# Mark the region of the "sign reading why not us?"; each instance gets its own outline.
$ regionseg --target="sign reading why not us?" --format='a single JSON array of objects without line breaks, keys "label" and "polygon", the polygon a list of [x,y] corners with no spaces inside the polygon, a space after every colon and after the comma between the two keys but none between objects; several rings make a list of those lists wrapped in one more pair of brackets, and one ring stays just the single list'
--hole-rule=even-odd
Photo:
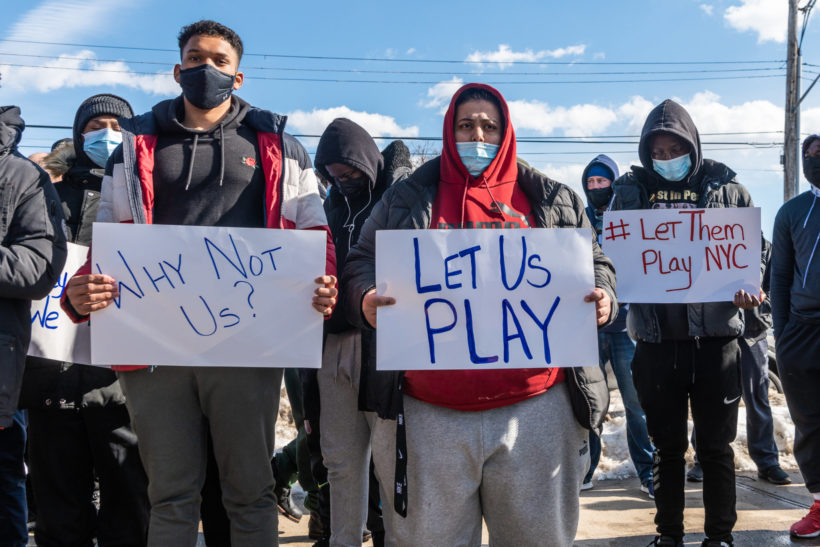
[{"label": "sign reading why not us?", "polygon": [[595,287],[590,229],[488,230],[408,230],[380,231],[376,233],[376,273],[378,294],[395,297],[396,304],[378,309],[377,369],[384,370],[506,369],[598,365],[598,357],[595,305],[582,300]]},{"label": "sign reading why not us?", "polygon": [[294,367],[319,368],[321,361],[323,316],[311,306],[315,278],[324,273],[326,236],[324,231],[94,223],[92,252],[92,272],[110,275],[117,280],[119,295],[113,305],[92,314],[91,355],[93,363],[119,365],[156,365]]},{"label": "sign reading why not us?", "polygon": [[709,209],[666,209],[604,212],[602,240],[603,250],[614,262],[617,274],[617,292],[619,301],[641,303],[684,303],[732,301],[735,293],[741,289],[757,296],[760,286],[761,234],[759,208],[713,208]]}]

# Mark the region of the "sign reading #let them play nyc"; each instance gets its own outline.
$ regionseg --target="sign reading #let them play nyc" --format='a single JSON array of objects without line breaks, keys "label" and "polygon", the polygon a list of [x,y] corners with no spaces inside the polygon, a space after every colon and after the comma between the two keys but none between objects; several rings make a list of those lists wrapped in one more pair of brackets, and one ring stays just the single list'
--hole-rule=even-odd
[{"label": "sign reading #let them play nyc", "polygon": [[311,306],[315,278],[324,273],[326,236],[323,231],[94,223],[91,270],[116,278],[120,293],[114,304],[93,314],[91,328],[92,362],[108,364],[285,367],[319,368],[321,361],[323,316]]},{"label": "sign reading #let them play nyc", "polygon": [[641,303],[683,303],[732,301],[735,293],[741,289],[755,295],[759,293],[761,243],[760,208],[712,208],[708,209],[663,209],[604,212],[602,242],[604,251],[614,262],[617,274],[617,292],[619,301]]},{"label": "sign reading #let them play nyc", "polygon": [[503,369],[598,365],[598,357],[595,305],[582,300],[595,287],[590,229],[539,229],[505,230],[408,230],[380,231],[376,233],[376,274],[378,294],[395,297],[397,304],[378,308],[377,368],[383,370]]}]

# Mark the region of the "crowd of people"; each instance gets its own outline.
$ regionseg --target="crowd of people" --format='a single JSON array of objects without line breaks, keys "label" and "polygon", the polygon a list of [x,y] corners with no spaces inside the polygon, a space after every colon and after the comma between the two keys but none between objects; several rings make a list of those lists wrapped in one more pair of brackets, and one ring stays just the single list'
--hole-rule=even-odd
[{"label": "crowd of people", "polygon": [[[517,157],[515,133],[504,96],[489,85],[467,84],[456,91],[444,116],[441,155],[414,169],[409,149],[399,140],[380,150],[367,131],[349,119],[335,119],[320,137],[313,164],[303,146],[285,131],[286,118],[248,104],[232,92],[242,88],[242,41],[233,30],[210,20],[184,26],[178,37],[181,60],[173,69],[183,93],[136,117],[126,99],[108,93],[91,96],[76,108],[72,138],[56,142],[52,151],[25,159],[17,149],[24,126],[18,107],[0,107],[0,428],[0,545],[27,545],[27,506],[36,509],[34,536],[38,546],[195,546],[201,521],[208,546],[268,546],[278,544],[278,513],[296,522],[304,517],[290,495],[296,479],[305,491],[310,535],[319,545],[357,546],[372,536],[374,546],[476,546],[485,522],[493,546],[570,546],[577,532],[580,491],[590,489],[601,452],[600,430],[608,408],[607,364],[612,370],[624,403],[628,446],[642,490],[656,505],[654,546],[683,546],[684,480],[703,481],[705,547],[731,546],[736,519],[734,441],[740,398],[746,404],[749,450],[761,480],[783,485],[791,481],[778,462],[768,398],[766,331],[773,325],[780,376],[796,430],[794,453],[814,505],[790,530],[797,537],[820,536],[820,256],[820,135],[810,136],[803,144],[803,171],[812,188],[782,206],[775,220],[773,242],[762,241],[759,294],[738,290],[732,302],[673,304],[621,303],[616,299],[616,270],[600,247],[604,211],[653,209],[752,207],[751,197],[729,166],[703,157],[698,129],[685,108],[667,99],[650,111],[640,136],[638,164],[622,175],[613,159],[598,154],[582,172],[584,198]],[[30,302],[47,296],[64,268],[67,241],[90,247],[93,222],[320,230],[328,235],[325,272],[308,272],[317,284],[309,305],[325,317],[320,370],[235,367],[114,366],[110,369],[25,356],[30,336]],[[402,229],[502,228],[588,229],[596,288],[572,306],[595,306],[600,367],[387,371],[376,369],[377,309],[397,302],[376,290],[376,231]],[[116,279],[85,264],[67,282],[60,305],[73,322],[84,322],[119,296]],[[298,428],[296,440],[275,455],[274,434],[283,375]],[[691,407],[697,462],[687,473],[684,456],[690,441],[687,422]],[[24,453],[29,467],[28,502]]]}]

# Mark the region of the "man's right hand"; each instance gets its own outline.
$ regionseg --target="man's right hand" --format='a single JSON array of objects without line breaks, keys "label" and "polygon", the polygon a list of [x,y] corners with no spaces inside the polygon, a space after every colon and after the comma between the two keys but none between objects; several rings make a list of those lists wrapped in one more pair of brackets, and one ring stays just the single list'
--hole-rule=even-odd
[{"label": "man's right hand", "polygon": [[101,274],[91,274],[87,275],[75,276],[70,279],[66,288],[66,297],[76,312],[80,315],[88,315],[92,312],[107,308],[119,294],[118,292],[116,280],[110,276]]},{"label": "man's right hand", "polygon": [[367,322],[375,329],[377,326],[377,307],[395,304],[395,300],[393,297],[381,296],[376,293],[376,289],[372,289],[364,295],[362,302],[362,313]]}]

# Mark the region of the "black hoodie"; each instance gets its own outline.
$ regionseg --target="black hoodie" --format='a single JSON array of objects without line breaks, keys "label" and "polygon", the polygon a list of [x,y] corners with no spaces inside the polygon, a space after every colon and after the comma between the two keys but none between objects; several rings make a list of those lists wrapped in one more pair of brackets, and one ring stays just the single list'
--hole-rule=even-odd
[{"label": "black hoodie", "polygon": [[250,105],[236,96],[232,96],[230,109],[218,125],[207,131],[192,130],[184,126],[184,106],[181,96],[175,99],[160,102],[151,109],[158,124],[159,132],[155,154],[153,223],[161,224],[245,227],[264,227],[265,182],[260,160],[257,131],[242,123]]},{"label": "black hoodie", "polygon": [[[747,190],[734,180],[735,173],[725,165],[702,157],[701,145],[698,131],[688,112],[679,104],[671,100],[665,100],[650,112],[642,130],[639,146],[639,155],[642,166],[634,166],[613,184],[615,195],[611,204],[613,210],[664,208],[744,207],[753,206]],[[739,310],[730,303],[700,303],[696,304],[633,304],[630,308],[628,327],[633,338],[654,342],[665,340],[688,340],[695,336],[736,336],[742,332],[743,324]],[[680,181],[667,181],[654,171],[650,148],[651,137],[659,133],[669,133],[677,136],[689,143],[692,166],[687,176]]]},{"label": "black hoodie", "polygon": [[[342,272],[348,252],[358,239],[360,230],[375,204],[381,199],[382,195],[393,183],[410,174],[412,170],[409,151],[402,141],[394,141],[381,153],[372,137],[362,127],[349,119],[337,118],[325,130],[318,145],[315,156],[315,168],[331,184],[324,207],[335,246],[337,271]],[[361,170],[370,183],[369,187],[350,197],[344,196],[326,169],[328,164],[338,163]],[[340,301],[326,325],[329,332],[340,332],[354,328],[345,320],[344,307]]]}]

